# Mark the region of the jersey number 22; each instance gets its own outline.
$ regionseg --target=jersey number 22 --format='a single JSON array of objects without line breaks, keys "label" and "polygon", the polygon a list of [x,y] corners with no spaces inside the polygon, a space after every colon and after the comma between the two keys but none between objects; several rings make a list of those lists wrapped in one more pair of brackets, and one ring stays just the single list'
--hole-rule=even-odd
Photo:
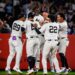
[{"label": "jersey number 22", "polygon": [[58,30],[56,26],[49,26],[49,32],[52,33],[57,33],[57,29]]}]

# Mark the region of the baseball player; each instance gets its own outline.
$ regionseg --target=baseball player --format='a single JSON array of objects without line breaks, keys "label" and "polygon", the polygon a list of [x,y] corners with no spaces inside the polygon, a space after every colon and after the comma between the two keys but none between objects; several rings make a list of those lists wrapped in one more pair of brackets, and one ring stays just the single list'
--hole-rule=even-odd
[{"label": "baseball player", "polygon": [[[60,70],[57,58],[56,57],[57,47],[58,41],[58,37],[59,33],[58,35],[59,29],[59,25],[58,24],[54,22],[54,19],[51,15],[50,18],[52,22],[50,23],[48,23],[42,26],[42,28],[41,28],[39,33],[44,33],[45,41],[45,42],[42,55],[42,62],[44,75],[47,75],[47,60],[48,54],[52,53],[51,54],[52,61],[53,63],[57,74],[58,73],[59,73],[63,71],[64,70]],[[37,29],[36,30],[37,32]],[[51,49],[52,49],[52,50],[51,51]]]},{"label": "baseball player", "polygon": [[[43,35],[38,35],[40,44],[39,45],[39,49],[37,53],[36,61],[35,66],[35,72],[39,72],[38,71],[40,68],[40,53],[43,48],[44,42],[45,41]],[[34,23],[37,24],[37,28],[40,29],[42,27],[44,20],[43,16],[39,14],[40,15],[35,16],[34,19]]]},{"label": "baseball player", "polygon": [[24,26],[26,34],[27,41],[26,46],[27,59],[29,67],[29,69],[27,73],[28,74],[30,74],[34,72],[34,68],[36,60],[36,55],[38,54],[36,54],[39,49],[39,40],[38,35],[35,30],[34,26],[33,17],[34,19],[34,14],[33,13],[29,13],[28,18],[29,19],[24,22]]},{"label": "baseball player", "polygon": [[[49,15],[48,11],[42,11],[42,15],[44,18],[44,24],[51,22],[50,18],[48,17]],[[49,53],[48,58],[50,62],[50,66],[51,72],[54,72],[54,68],[53,65],[51,57],[50,59],[50,55]]]},{"label": "baseball player", "polygon": [[[49,14],[47,10],[46,11],[42,11],[42,15],[44,18],[44,24],[51,22],[50,18],[49,17],[48,18]],[[49,53],[48,58],[50,62],[51,73],[52,72],[54,72],[54,68],[53,65],[51,57],[50,59],[50,55]]]},{"label": "baseball player", "polygon": [[[44,24],[49,22],[49,20],[48,15],[49,15],[47,11],[42,11],[42,13],[41,14],[43,15],[41,15],[39,14],[34,17],[34,22],[38,22],[40,24],[36,24],[38,25],[37,28],[40,29]],[[41,37],[41,35],[38,35],[40,40],[40,46],[39,50],[37,54],[37,60],[35,66],[36,66],[36,70],[34,71],[38,71],[40,68],[39,64],[40,66],[40,61],[39,63],[40,59],[40,52],[42,52],[45,40],[44,35],[43,37],[43,33]]]},{"label": "baseball player", "polygon": [[[34,22],[37,23],[38,26],[37,26],[39,30],[43,25],[44,24],[49,23],[50,22],[50,18],[48,18],[48,14],[49,15],[47,11],[43,11],[42,14],[43,15],[38,15],[34,17]],[[40,40],[40,47],[38,53],[37,51],[37,56],[36,60],[37,58],[36,62],[35,67],[36,65],[35,72],[39,72],[38,71],[40,68],[39,64],[40,66],[40,52],[42,52],[45,41],[44,36],[38,35]],[[49,54],[49,58],[51,67],[51,71],[54,72],[54,69],[53,64],[51,60],[50,56]]]},{"label": "baseball player", "polygon": [[59,53],[61,60],[63,69],[64,68],[66,68],[66,70],[65,74],[67,74],[70,69],[68,65],[68,63],[65,55],[66,53],[66,48],[68,47],[69,43],[67,31],[68,27],[67,23],[65,19],[65,15],[63,13],[59,13],[57,16],[57,21],[60,26],[59,37],[59,43],[60,41],[59,48]]},{"label": "baseball player", "polygon": [[21,14],[18,16],[18,20],[16,20],[13,22],[11,35],[9,39],[9,51],[10,51],[9,55],[7,59],[7,62],[5,70],[10,74],[11,74],[10,67],[12,61],[16,53],[16,60],[15,65],[13,69],[13,70],[17,72],[22,73],[20,69],[20,62],[22,54],[22,43],[21,39],[22,35],[22,30],[23,22],[25,19],[23,14]]}]

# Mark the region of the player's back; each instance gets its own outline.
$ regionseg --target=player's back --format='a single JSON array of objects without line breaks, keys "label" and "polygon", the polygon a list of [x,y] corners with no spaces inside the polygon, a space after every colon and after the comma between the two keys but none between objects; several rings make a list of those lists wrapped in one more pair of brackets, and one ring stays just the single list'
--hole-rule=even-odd
[{"label": "player's back", "polygon": [[24,26],[26,33],[26,37],[29,38],[32,36],[37,36],[37,34],[33,25],[35,23],[33,21],[27,20],[24,22]]},{"label": "player's back", "polygon": [[52,23],[47,23],[46,26],[45,34],[45,38],[46,40],[51,39],[58,39],[59,28],[59,24],[58,24],[55,22],[50,22]]},{"label": "player's back", "polygon": [[23,26],[23,21],[17,20],[13,22],[12,29],[11,36],[16,36],[21,37],[22,35],[21,27]]}]

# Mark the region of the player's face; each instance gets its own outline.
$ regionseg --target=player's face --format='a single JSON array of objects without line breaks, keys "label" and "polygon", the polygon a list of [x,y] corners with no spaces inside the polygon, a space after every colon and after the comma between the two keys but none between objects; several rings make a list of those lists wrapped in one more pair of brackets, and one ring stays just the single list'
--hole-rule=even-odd
[{"label": "player's face", "polygon": [[25,21],[25,17],[23,17],[22,20]]},{"label": "player's face", "polygon": [[44,19],[48,17],[48,13],[47,12],[43,12],[42,17],[43,15]]},{"label": "player's face", "polygon": [[33,18],[31,17],[28,19],[31,21],[33,21]]},{"label": "player's face", "polygon": [[63,18],[59,15],[57,15],[57,22],[63,22]]}]

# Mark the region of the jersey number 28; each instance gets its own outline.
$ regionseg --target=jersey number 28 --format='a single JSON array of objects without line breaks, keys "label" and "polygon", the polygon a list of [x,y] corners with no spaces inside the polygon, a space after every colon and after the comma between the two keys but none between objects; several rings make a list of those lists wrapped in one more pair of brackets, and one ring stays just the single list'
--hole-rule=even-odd
[{"label": "jersey number 28", "polygon": [[19,31],[20,29],[20,25],[19,25],[15,23],[14,22],[13,29],[14,30]]}]

